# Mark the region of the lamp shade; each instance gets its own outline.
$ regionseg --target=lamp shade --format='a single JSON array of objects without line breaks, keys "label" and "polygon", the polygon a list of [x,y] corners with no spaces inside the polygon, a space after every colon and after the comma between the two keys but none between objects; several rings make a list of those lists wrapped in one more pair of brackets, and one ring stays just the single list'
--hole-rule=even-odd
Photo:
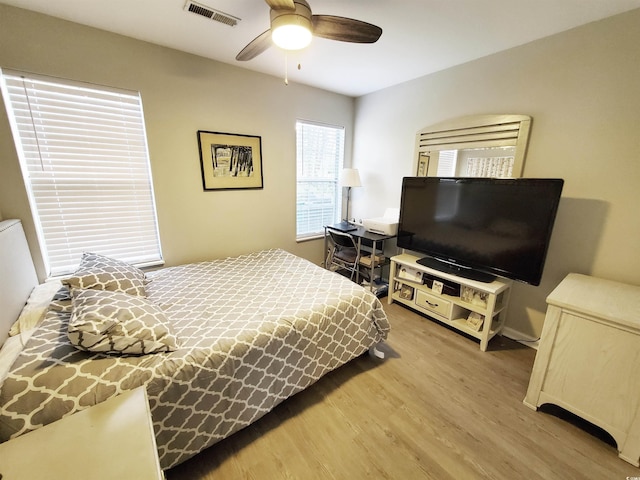
[{"label": "lamp shade", "polygon": [[341,173],[340,178],[340,185],[344,187],[358,187],[362,186],[358,170],[354,168],[344,168]]}]

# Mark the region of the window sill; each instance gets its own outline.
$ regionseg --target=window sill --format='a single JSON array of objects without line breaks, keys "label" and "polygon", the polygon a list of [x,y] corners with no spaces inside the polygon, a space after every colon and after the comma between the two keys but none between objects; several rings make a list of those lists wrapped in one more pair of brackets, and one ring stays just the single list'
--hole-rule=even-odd
[{"label": "window sill", "polygon": [[316,234],[314,234],[309,236],[305,236],[297,237],[296,239],[296,243],[301,243],[309,241],[316,240],[324,238],[324,234],[320,233]]}]

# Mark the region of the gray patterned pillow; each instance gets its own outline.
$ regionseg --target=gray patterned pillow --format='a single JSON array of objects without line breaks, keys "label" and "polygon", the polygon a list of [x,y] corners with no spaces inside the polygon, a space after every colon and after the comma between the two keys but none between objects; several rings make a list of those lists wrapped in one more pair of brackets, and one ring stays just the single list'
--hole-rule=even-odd
[{"label": "gray patterned pillow", "polygon": [[82,257],[80,264],[74,275],[66,279],[62,280],[63,284],[71,288],[104,290],[122,292],[132,295],[145,296],[145,274],[140,269],[125,262],[101,255],[89,252],[85,252]]},{"label": "gray patterned pillow", "polygon": [[72,294],[73,309],[68,328],[68,337],[72,344],[81,350],[106,353],[129,354],[144,354],[173,351],[178,348],[177,340],[171,329],[169,321],[159,307],[142,297],[103,290],[89,290],[73,289]]}]

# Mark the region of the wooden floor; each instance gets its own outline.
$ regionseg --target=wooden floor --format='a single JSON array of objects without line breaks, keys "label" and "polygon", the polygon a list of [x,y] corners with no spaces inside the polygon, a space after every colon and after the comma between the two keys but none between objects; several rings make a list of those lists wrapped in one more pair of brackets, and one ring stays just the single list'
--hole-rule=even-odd
[{"label": "wooden floor", "polygon": [[167,480],[302,479],[457,479],[528,479],[617,479],[640,476],[640,470],[619,459],[615,448],[586,430],[554,413],[536,412],[522,405],[536,351],[499,336],[490,341],[488,352],[481,352],[477,342],[395,304],[385,307],[393,329],[385,346],[387,358],[381,361],[364,355],[324,377],[311,387],[286,401],[257,422],[166,473]]}]

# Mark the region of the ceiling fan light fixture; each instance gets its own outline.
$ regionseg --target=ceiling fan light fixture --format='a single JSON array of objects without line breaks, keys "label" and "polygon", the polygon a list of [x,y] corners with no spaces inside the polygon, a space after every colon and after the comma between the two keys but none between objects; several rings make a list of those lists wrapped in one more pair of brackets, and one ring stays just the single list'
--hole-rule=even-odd
[{"label": "ceiling fan light fixture", "polygon": [[375,43],[383,33],[381,28],[363,21],[332,15],[312,15],[311,9],[307,0],[265,0],[270,9],[270,28],[255,38],[240,51],[236,57],[237,61],[248,61],[260,54],[274,44],[286,51],[300,50],[308,46],[314,36],[326,39],[352,43]]},{"label": "ceiling fan light fixture", "polygon": [[306,18],[296,14],[282,15],[273,20],[271,29],[273,42],[279,47],[286,50],[299,50],[305,48],[310,44],[312,39],[311,22]]}]

